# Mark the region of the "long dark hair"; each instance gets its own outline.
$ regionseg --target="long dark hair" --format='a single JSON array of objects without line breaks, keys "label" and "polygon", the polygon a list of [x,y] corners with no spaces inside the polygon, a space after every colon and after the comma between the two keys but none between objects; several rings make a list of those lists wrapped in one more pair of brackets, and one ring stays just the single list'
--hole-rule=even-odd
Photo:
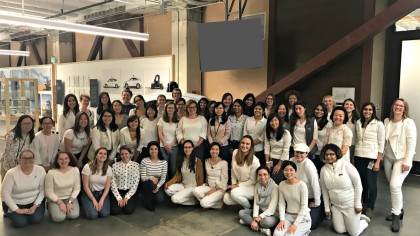
[{"label": "long dark hair", "polygon": [[274,111],[274,113],[278,114],[278,111],[280,107],[281,106],[283,105],[284,106],[286,110],[286,114],[285,114],[284,118],[281,118],[279,114],[280,119],[283,119],[284,122],[289,122],[289,114],[288,114],[289,112],[287,103],[283,102],[281,102],[281,103],[277,105]]},{"label": "long dark hair", "polygon": [[[256,102],[256,99],[254,95],[255,94],[249,93],[245,95],[243,99],[243,113],[248,116],[250,116],[250,117],[254,115],[254,106]],[[251,106],[247,106],[246,104],[246,100],[249,98],[252,98],[253,102]]]},{"label": "long dark hair", "polygon": [[[210,126],[215,126],[215,123],[217,116],[215,112],[216,107],[220,106],[221,104],[223,108],[224,106],[222,102],[216,102],[214,106],[213,113],[211,114],[210,123],[209,121]],[[220,124],[224,124],[228,121],[228,117],[225,111],[224,113],[223,111],[222,116],[222,122],[221,120]]]},{"label": "long dark hair", "polygon": [[114,100],[112,103],[112,107],[111,108],[115,116],[116,113],[114,109],[113,108],[114,103],[116,103],[120,104],[121,108],[121,110],[120,114],[123,114],[122,108],[123,106],[122,102],[119,100]]},{"label": "long dark hair", "polygon": [[157,107],[155,103],[151,103],[147,104],[147,105],[145,109],[146,111],[145,117],[146,115],[146,118],[150,118],[148,114],[147,115],[147,110],[150,109],[154,110],[155,114],[154,113],[153,120],[155,120],[156,119],[158,114]]},{"label": "long dark hair", "polygon": [[[328,111],[324,103],[320,103],[316,105],[313,113],[313,117],[317,120],[318,130],[322,130],[328,122]],[[323,115],[318,121],[316,116],[315,115],[315,111],[318,107],[319,105],[322,109],[323,111]]]},{"label": "long dark hair", "polygon": [[296,125],[297,120],[299,119],[299,116],[297,115],[295,110],[296,106],[300,105],[300,106],[304,107],[305,110],[304,115],[306,120],[308,120],[309,117],[306,103],[301,101],[296,101],[298,102],[294,103],[293,110],[292,114],[290,118],[290,131],[293,133],[294,128]]},{"label": "long dark hair", "polygon": [[[283,125],[279,116],[275,113],[271,113],[268,117],[267,119],[266,130],[266,136],[269,141],[272,138],[271,135],[274,134],[276,135],[275,138],[278,142],[281,139],[285,131],[284,130]],[[270,124],[268,123],[275,118],[278,119],[279,123],[279,128],[278,126],[277,131],[272,128]]]},{"label": "long dark hair", "polygon": [[112,116],[112,120],[110,124],[110,128],[112,132],[118,130],[118,125],[116,125],[115,120],[115,116],[113,111],[109,109],[105,109],[101,112],[100,117],[96,125],[99,130],[103,132],[106,132],[106,128],[104,123],[103,121],[103,117],[105,113],[110,113]]},{"label": "long dark hair", "polygon": [[75,136],[78,137],[78,133],[79,133],[81,127],[80,126],[80,120],[82,115],[85,115],[87,119],[87,125],[84,129],[85,133],[86,133],[87,137],[90,137],[90,130],[91,132],[89,121],[89,115],[85,112],[78,112],[75,119],[75,123],[73,127],[72,128],[73,131]]},{"label": "long dark hair", "polygon": [[186,143],[190,143],[193,148],[193,150],[190,156],[189,157],[189,168],[190,172],[194,172],[195,173],[196,158],[195,155],[194,145],[192,141],[190,140],[186,140],[182,146],[181,148],[180,155],[179,154],[176,161],[176,165],[177,171],[181,172],[182,164],[183,166],[184,159],[186,155],[184,151],[184,147]]},{"label": "long dark hair", "polygon": [[130,128],[129,124],[136,120],[138,121],[138,127],[136,129],[136,143],[138,148],[140,141],[141,137],[140,126],[140,121],[138,116],[136,115],[132,115],[128,117],[127,122],[127,127]]},{"label": "long dark hair", "polygon": [[[233,102],[234,100],[232,94],[228,92],[228,93],[223,94],[221,101],[223,104],[223,100],[227,97],[230,96],[232,99],[232,101],[227,111],[228,114],[226,115],[230,115],[233,114]],[[225,109],[225,105],[223,105],[224,107]]]},{"label": "long dark hair", "polygon": [[77,98],[74,94],[67,94],[64,99],[63,109],[63,113],[64,117],[67,117],[70,111],[71,111],[69,105],[68,107],[68,102],[69,98],[73,97],[76,103],[75,107],[74,107],[73,111],[75,115],[80,111],[79,106],[79,104]]},{"label": "long dark hair", "polygon": [[360,119],[360,115],[358,110],[357,107],[357,106],[354,100],[350,98],[346,98],[348,99],[345,99],[343,103],[343,108],[344,106],[344,104],[349,101],[350,102],[353,104],[354,108],[354,110],[352,112],[351,122],[354,124]]},{"label": "long dark hair", "polygon": [[[172,101],[170,101],[166,103],[165,106],[164,112],[162,116],[163,120],[164,121],[168,123],[170,122],[177,123],[179,122],[179,120],[176,110],[176,106],[174,102]],[[168,112],[167,110],[169,105],[173,105],[174,107],[174,112],[171,120],[169,117]]]},{"label": "long dark hair", "polygon": [[150,149],[152,146],[156,146],[158,150],[158,159],[160,160],[164,160],[160,147],[160,145],[158,141],[150,141],[147,145],[147,150],[149,158],[151,156],[150,153]]},{"label": "long dark hair", "polygon": [[31,120],[32,124],[32,128],[28,133],[28,134],[30,138],[30,142],[28,143],[32,143],[32,142],[35,137],[34,124],[34,120],[31,116],[27,115],[24,115],[20,116],[15,126],[11,131],[12,132],[14,132],[14,136],[13,140],[15,140],[19,138],[23,139],[22,135],[21,124],[24,119],[28,118]]},{"label": "long dark hair", "polygon": [[[198,102],[198,105],[197,110],[198,114],[203,115],[205,117],[207,117],[209,112],[208,111],[207,106],[209,102],[209,101],[206,97],[202,97]],[[206,105],[203,111],[201,108],[200,103],[204,101],[206,104]]]},{"label": "long dark hair", "polygon": [[363,111],[365,108],[365,107],[370,105],[372,108],[372,116],[370,120],[369,119],[368,124],[373,120],[378,120],[376,112],[376,108],[374,104],[371,102],[367,102],[365,103],[361,106],[361,110],[360,113],[362,114],[360,119],[362,126],[362,127],[366,127],[364,125],[366,121],[366,119],[364,115],[363,116]]},{"label": "long dark hair", "polygon": [[98,115],[101,114],[101,113],[104,108],[104,104],[102,104],[101,99],[103,96],[107,96],[108,100],[107,105],[107,109],[112,109],[111,100],[108,92],[101,92],[98,97],[99,97],[99,102],[96,112]]}]

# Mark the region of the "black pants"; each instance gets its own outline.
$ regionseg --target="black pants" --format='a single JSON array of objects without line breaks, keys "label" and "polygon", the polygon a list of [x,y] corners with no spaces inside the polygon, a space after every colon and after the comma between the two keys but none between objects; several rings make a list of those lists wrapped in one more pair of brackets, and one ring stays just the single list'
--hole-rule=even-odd
[{"label": "black pants", "polygon": [[[126,214],[131,214],[135,211],[137,203],[137,195],[135,194],[129,199],[127,203],[124,207],[120,207],[118,204],[118,201],[113,194],[110,194],[110,211],[111,215]],[[124,197],[129,190],[118,190],[122,198],[123,197],[124,199]]]},{"label": "black pants", "polygon": [[362,203],[369,208],[374,209],[375,201],[376,203],[377,193],[377,179],[378,171],[374,171],[372,165],[372,170],[368,168],[370,162],[376,162],[376,160],[372,159],[355,156],[355,166],[359,173],[362,183],[363,190],[362,195]]}]

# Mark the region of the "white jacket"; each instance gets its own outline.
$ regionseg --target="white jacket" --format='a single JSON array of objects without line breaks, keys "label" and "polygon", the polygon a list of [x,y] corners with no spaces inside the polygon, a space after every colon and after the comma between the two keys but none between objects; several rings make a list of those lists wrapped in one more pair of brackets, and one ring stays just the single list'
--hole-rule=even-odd
[{"label": "white jacket", "polygon": [[370,122],[365,128],[362,128],[362,124],[359,119],[356,123],[356,135],[355,152],[355,156],[360,157],[371,159],[377,159],[378,153],[383,153],[384,149],[385,139],[385,130],[384,126],[382,122],[375,119]]},{"label": "white jacket", "polygon": [[103,147],[107,149],[108,150],[112,150],[108,157],[110,160],[114,160],[115,157],[118,149],[119,143],[119,133],[120,133],[118,129],[115,131],[107,130],[106,132],[100,131],[98,127],[92,129],[91,133],[92,141],[88,154],[88,157],[90,160],[94,159],[94,154],[98,148]]},{"label": "white jacket", "polygon": [[385,137],[386,141],[391,145],[392,150],[385,150],[385,152],[392,151],[397,159],[404,159],[403,164],[408,166],[412,166],[412,162],[416,147],[417,134],[416,130],[416,126],[413,120],[409,118],[407,118],[399,122],[397,127],[397,131],[391,134],[390,126],[391,127],[389,118],[385,120]]}]

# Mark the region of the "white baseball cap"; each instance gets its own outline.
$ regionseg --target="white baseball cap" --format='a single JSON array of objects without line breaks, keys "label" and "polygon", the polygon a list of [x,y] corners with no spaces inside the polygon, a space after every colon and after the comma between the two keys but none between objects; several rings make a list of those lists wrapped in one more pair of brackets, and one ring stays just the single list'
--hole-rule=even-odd
[{"label": "white baseball cap", "polygon": [[294,151],[305,152],[305,153],[309,153],[309,151],[310,151],[308,146],[307,145],[303,143],[299,143],[299,144],[294,145]]}]

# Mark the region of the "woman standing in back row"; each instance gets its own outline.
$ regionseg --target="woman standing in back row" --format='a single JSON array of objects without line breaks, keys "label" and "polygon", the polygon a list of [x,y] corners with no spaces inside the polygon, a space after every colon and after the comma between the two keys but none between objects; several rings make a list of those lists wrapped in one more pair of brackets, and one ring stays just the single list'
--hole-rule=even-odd
[{"label": "woman standing in back row", "polygon": [[398,232],[400,228],[400,218],[402,221],[404,215],[403,206],[402,185],[410,170],[412,165],[413,157],[415,153],[417,136],[416,130],[416,126],[413,120],[409,118],[409,109],[408,104],[403,98],[397,98],[393,104],[391,110],[390,118],[385,120],[385,140],[384,165],[385,173],[390,185],[392,210],[391,211],[391,215],[387,217],[387,220],[392,220],[391,230],[394,232]]}]

